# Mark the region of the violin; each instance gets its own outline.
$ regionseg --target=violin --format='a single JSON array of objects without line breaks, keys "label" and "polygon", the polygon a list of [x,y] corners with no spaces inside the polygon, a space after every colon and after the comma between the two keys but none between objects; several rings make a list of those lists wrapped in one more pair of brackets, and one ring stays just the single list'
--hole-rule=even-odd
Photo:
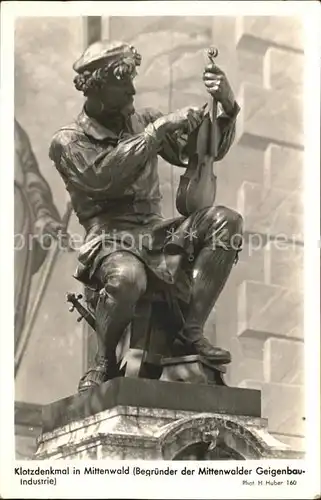
[{"label": "violin", "polygon": [[95,329],[95,319],[93,315],[89,312],[89,310],[85,308],[80,301],[83,297],[81,294],[67,293],[66,299],[67,301],[68,302],[72,304],[70,308],[69,309],[70,312],[73,312],[76,308],[76,311],[81,315],[77,318],[77,322],[81,322],[84,318],[94,331]]},{"label": "violin", "polygon": [[[217,182],[217,178],[213,170],[213,164],[217,154],[216,120],[217,116],[217,103],[215,99],[211,98],[209,105],[210,112],[203,120],[200,126],[191,133],[188,140],[187,148],[189,159],[185,173],[181,175],[176,197],[176,208],[180,214],[187,217],[196,211],[205,208],[213,206],[216,196]],[[212,46],[208,51],[207,54],[211,62],[214,63],[214,59],[218,54],[218,50]]]}]

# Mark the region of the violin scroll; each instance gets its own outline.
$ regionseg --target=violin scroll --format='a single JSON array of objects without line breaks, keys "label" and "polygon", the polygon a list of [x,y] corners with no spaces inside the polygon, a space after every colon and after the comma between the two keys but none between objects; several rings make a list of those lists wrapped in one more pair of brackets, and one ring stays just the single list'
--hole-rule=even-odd
[{"label": "violin scroll", "polygon": [[218,49],[214,47],[210,47],[207,52],[208,58],[209,56],[210,61],[214,63],[214,59],[218,56]]}]

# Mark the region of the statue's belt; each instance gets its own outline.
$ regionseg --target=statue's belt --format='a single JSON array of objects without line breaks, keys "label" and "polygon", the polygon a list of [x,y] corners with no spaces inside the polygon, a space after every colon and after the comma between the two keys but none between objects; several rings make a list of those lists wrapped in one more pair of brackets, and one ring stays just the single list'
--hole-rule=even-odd
[{"label": "statue's belt", "polygon": [[86,231],[88,231],[95,226],[97,227],[111,223],[119,216],[120,217],[126,215],[136,216],[143,215],[161,215],[159,202],[144,200],[137,200],[133,201],[124,203],[120,202],[109,206],[104,213],[92,217],[88,219],[81,222]]}]

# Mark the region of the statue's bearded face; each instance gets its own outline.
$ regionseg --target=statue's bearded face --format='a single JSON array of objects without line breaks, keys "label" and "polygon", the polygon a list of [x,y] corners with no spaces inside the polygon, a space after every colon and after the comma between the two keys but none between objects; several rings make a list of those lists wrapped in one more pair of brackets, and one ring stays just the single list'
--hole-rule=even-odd
[{"label": "statue's bearded face", "polygon": [[140,63],[140,56],[135,52],[130,56],[120,58],[112,63],[106,64],[93,70],[86,69],[74,78],[75,87],[79,90],[92,101],[98,102],[102,107],[101,111],[109,113],[120,113],[127,115],[134,113],[133,97],[135,94],[134,79],[137,73],[136,68]]},{"label": "statue's bearded face", "polygon": [[106,111],[113,112],[120,112],[126,116],[135,112],[134,103],[134,96],[136,92],[134,85],[134,75],[126,75],[118,79],[113,73],[109,75],[100,91],[100,99],[102,102]]}]

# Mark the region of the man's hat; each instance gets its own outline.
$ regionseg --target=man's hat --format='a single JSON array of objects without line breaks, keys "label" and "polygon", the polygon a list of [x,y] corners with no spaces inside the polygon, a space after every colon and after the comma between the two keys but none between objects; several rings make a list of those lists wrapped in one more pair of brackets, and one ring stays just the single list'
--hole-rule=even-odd
[{"label": "man's hat", "polygon": [[94,43],[87,48],[82,55],[73,65],[73,69],[79,74],[89,70],[91,72],[103,67],[107,67],[118,61],[120,62],[124,59],[132,59],[136,66],[140,65],[141,60],[141,56],[139,55],[134,47],[124,42],[116,41],[103,40]]}]

